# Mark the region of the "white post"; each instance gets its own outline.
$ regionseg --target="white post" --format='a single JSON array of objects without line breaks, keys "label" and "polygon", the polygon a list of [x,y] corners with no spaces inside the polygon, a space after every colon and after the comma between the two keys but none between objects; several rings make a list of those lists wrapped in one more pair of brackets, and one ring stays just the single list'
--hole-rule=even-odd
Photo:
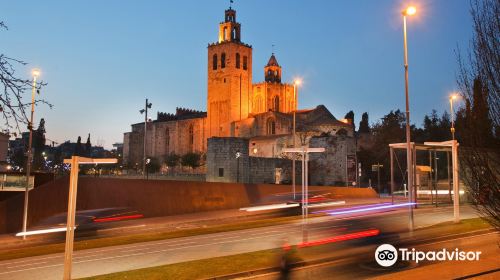
[{"label": "white post", "polygon": [[78,156],[73,156],[71,160],[70,184],[69,189],[68,207],[67,224],[66,239],[64,261],[64,271],[63,280],[71,280],[72,261],[73,247],[74,237],[75,223],[76,201],[77,191],[78,169],[79,169]]},{"label": "white post", "polygon": [[456,140],[452,140],[452,159],[453,181],[453,194],[454,218],[454,222],[456,223],[460,222],[459,203],[460,195],[459,191],[459,187],[458,156],[458,144]]}]

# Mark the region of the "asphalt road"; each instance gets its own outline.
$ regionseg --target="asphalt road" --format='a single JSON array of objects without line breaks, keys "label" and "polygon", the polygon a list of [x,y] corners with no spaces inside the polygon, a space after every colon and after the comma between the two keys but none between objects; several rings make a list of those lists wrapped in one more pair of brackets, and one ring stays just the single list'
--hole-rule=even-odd
[{"label": "asphalt road", "polygon": [[[243,253],[274,248],[281,246],[285,237],[292,245],[301,242],[303,237],[302,225],[298,223],[204,235],[109,247],[79,251],[75,252],[73,262],[73,277],[77,278],[142,268],[195,260]],[[382,232],[391,231],[403,231],[407,228],[408,213],[404,210],[387,211],[372,213],[366,223],[360,223],[356,217],[321,217],[310,219],[308,226],[308,236],[309,240],[325,238],[342,232],[344,228],[354,229],[359,228],[374,227],[379,228]],[[63,253],[0,262],[0,279],[34,279],[61,279],[63,271]],[[415,212],[416,227],[422,227],[441,222],[452,220],[453,216],[452,208],[448,207],[420,209]],[[475,213],[469,206],[461,207],[461,215],[463,219],[476,217]]]},{"label": "asphalt road", "polygon": [[[380,280],[391,279],[457,279],[462,277],[466,279],[472,278],[477,279],[500,279],[500,248],[498,244],[500,240],[497,232],[491,232],[471,236],[451,238],[443,241],[432,241],[413,246],[402,246],[410,249],[414,248],[421,251],[439,251],[445,249],[452,251],[457,248],[463,251],[481,251],[479,261],[472,260],[456,261],[435,261],[411,262],[397,267],[383,268],[374,262],[374,256],[375,246],[366,246],[357,249],[358,257],[344,258],[336,261],[295,269],[288,275],[289,279],[315,279],[376,279]],[[241,279],[263,280],[280,279],[281,275],[277,273],[270,273],[264,275],[242,278]]]}]

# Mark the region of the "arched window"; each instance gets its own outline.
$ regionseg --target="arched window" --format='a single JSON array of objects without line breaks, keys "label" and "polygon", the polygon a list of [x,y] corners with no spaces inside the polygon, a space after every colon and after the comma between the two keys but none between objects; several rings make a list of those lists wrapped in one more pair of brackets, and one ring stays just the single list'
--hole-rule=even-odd
[{"label": "arched window", "polygon": [[165,133],[165,154],[169,154],[169,150],[170,138],[169,128],[166,128]]},{"label": "arched window", "polygon": [[233,41],[236,37],[236,28],[233,28],[232,31],[231,38]]},{"label": "arched window", "polygon": [[240,54],[238,53],[236,53],[236,68],[238,68],[239,70],[240,66]]},{"label": "arched window", "polygon": [[243,56],[243,69],[246,70],[247,70],[247,56]]},{"label": "arched window", "polygon": [[218,61],[217,54],[214,54],[213,57],[213,70],[217,70],[217,65]]},{"label": "arched window", "polygon": [[227,32],[227,27],[224,27],[223,32],[223,41],[226,41],[227,35],[226,36]]},{"label": "arched window", "polygon": [[276,95],[273,100],[273,110],[277,112],[279,112],[279,104],[280,102],[279,97],[280,96]]},{"label": "arched window", "polygon": [[192,123],[189,127],[189,151],[192,152],[193,152],[194,142],[194,129]]},{"label": "arched window", "polygon": [[226,62],[226,55],[227,54],[223,53],[221,55],[221,68],[225,68]]},{"label": "arched window", "polygon": [[267,125],[267,133],[268,135],[272,135],[276,134],[276,126],[275,122],[271,117],[269,120],[268,118]]}]

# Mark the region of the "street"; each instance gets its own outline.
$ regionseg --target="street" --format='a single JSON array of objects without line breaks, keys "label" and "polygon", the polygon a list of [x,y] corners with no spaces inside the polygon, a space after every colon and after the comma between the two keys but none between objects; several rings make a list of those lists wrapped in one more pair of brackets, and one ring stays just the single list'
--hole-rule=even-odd
[{"label": "street", "polygon": [[[282,225],[180,238],[87,250],[75,252],[73,262],[74,278],[78,278],[129,270],[221,256],[225,256],[280,247],[285,238],[292,244],[297,244],[303,241],[302,225],[297,222],[292,224]],[[60,279],[62,275],[63,263],[63,253],[0,262],[0,279],[30,279],[35,271],[39,280]],[[329,237],[341,233],[344,228],[360,227],[359,219],[355,217],[326,217],[310,218],[308,228],[308,240],[315,240]],[[405,209],[371,213],[366,222],[361,223],[361,227],[375,226],[383,232],[405,232],[407,225],[407,213]],[[451,220],[453,216],[452,208],[448,207],[440,208],[427,208],[415,210],[415,219],[417,227],[422,227]],[[467,206],[461,208],[463,219],[476,217],[475,211]],[[352,256],[359,248],[341,253],[345,256]],[[369,245],[364,248],[371,251],[374,245]]]}]

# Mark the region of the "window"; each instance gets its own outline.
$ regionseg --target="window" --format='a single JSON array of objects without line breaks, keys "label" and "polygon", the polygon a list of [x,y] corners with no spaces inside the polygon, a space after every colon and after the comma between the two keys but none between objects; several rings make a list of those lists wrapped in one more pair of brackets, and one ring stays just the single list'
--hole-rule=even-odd
[{"label": "window", "polygon": [[247,56],[243,56],[243,69],[246,70],[247,70]]},{"label": "window", "polygon": [[194,129],[192,123],[189,128],[189,151],[192,152],[193,152],[194,140]]},{"label": "window", "polygon": [[218,177],[224,177],[224,168],[219,168],[218,171]]},{"label": "window", "polygon": [[221,55],[221,68],[225,68],[226,64],[226,55],[227,54],[223,53]]},{"label": "window", "polygon": [[213,57],[213,70],[217,70],[217,65],[218,61],[217,54],[214,54]]},{"label": "window", "polygon": [[223,32],[223,41],[226,41],[227,27],[224,27]]},{"label": "window", "polygon": [[279,112],[279,97],[280,96],[276,95],[273,100],[273,110],[277,112]]},{"label": "window", "polygon": [[238,53],[236,53],[236,68],[239,69],[240,67],[240,54]]},{"label": "window", "polygon": [[272,135],[276,134],[276,128],[275,130],[276,126],[275,121],[272,119],[268,119],[267,124],[267,133],[268,135]]}]

